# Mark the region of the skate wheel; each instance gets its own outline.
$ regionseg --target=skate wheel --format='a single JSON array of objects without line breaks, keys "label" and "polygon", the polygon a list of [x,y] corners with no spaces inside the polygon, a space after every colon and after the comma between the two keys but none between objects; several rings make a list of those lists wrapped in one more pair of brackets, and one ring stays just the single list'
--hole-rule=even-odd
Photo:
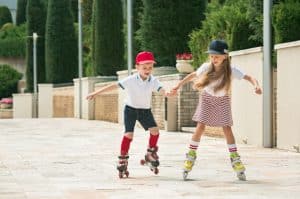
[{"label": "skate wheel", "polygon": [[246,176],[244,172],[240,173],[237,174],[238,179],[242,181],[246,181]]},{"label": "skate wheel", "polygon": [[154,174],[156,174],[156,176],[159,172],[158,168],[155,168],[154,170]]},{"label": "skate wheel", "polygon": [[185,171],[183,173],[183,179],[186,180],[187,180],[188,173],[189,172]]},{"label": "skate wheel", "polygon": [[145,165],[146,161],[143,159],[141,159],[140,162],[141,165]]}]

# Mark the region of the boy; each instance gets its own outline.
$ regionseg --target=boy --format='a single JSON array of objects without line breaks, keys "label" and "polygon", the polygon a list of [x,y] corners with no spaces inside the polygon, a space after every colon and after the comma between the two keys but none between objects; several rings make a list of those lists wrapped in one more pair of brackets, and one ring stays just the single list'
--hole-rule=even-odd
[{"label": "boy", "polygon": [[155,62],[153,54],[151,52],[143,51],[136,56],[136,65],[137,73],[129,76],[117,83],[109,85],[94,92],[89,94],[87,97],[88,100],[92,99],[98,94],[120,87],[127,92],[127,98],[125,102],[124,115],[125,132],[121,143],[121,147],[119,161],[117,168],[119,171],[119,177],[122,178],[125,174],[128,178],[129,173],[127,169],[129,155],[128,153],[133,136],[135,123],[138,120],[145,130],[149,130],[150,134],[147,152],[145,156],[145,161],[141,161],[142,164],[146,163],[150,165],[151,169],[157,175],[159,163],[157,152],[158,149],[157,144],[159,136],[159,130],[151,111],[151,106],[152,92],[158,92],[165,96],[168,96],[158,79],[151,75],[152,73]]}]

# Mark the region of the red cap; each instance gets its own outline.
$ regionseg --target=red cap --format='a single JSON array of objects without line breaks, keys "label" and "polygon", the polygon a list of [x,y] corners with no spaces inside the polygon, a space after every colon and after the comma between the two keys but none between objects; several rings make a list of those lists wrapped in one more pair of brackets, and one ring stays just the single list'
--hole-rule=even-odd
[{"label": "red cap", "polygon": [[154,57],[152,53],[147,51],[143,51],[143,52],[138,53],[136,57],[136,64],[154,63],[156,63],[154,59]]}]

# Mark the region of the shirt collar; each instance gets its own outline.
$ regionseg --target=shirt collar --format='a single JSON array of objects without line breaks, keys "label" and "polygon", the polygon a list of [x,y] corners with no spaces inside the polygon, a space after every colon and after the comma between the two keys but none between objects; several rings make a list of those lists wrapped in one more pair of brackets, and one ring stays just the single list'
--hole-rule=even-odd
[{"label": "shirt collar", "polygon": [[144,80],[141,78],[139,73],[137,73],[136,78],[141,81],[144,82],[148,81],[149,82],[150,82],[152,78],[152,74],[151,76],[150,74],[146,80]]}]

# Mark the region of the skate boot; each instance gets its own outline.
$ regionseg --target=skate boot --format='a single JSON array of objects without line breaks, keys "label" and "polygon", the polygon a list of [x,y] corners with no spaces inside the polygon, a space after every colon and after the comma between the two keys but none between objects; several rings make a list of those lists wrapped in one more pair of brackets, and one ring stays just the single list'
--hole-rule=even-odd
[{"label": "skate boot", "polygon": [[196,159],[196,151],[194,150],[189,150],[189,151],[186,155],[186,160],[184,162],[183,175],[183,179],[186,180],[189,172],[191,171]]},{"label": "skate boot", "polygon": [[230,158],[233,170],[236,172],[237,176],[238,179],[244,181],[246,180],[245,169],[245,167],[241,161],[240,158],[239,154],[236,152],[231,152],[230,154]]},{"label": "skate boot", "polygon": [[125,175],[128,179],[129,173],[127,169],[128,164],[128,160],[129,156],[127,155],[122,155],[118,157],[119,159],[118,166],[117,164],[117,169],[119,172],[119,178],[123,178]]},{"label": "skate boot", "polygon": [[149,166],[151,171],[152,171],[156,174],[158,174],[159,170],[158,171],[159,162],[158,158],[159,160],[159,158],[157,154],[158,148],[159,147],[152,147],[154,148],[149,148],[147,149],[147,153],[145,154],[145,158],[140,161],[141,165],[147,165]]}]

